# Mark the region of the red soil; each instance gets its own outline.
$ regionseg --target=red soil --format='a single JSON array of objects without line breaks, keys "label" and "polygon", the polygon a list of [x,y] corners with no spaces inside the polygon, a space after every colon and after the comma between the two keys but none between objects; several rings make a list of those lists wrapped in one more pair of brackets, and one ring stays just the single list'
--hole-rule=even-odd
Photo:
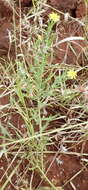
[{"label": "red soil", "polygon": [[[86,161],[87,157],[81,157],[82,146],[83,148],[83,153],[88,153],[88,141],[84,140],[84,142],[79,145],[75,145],[73,150],[71,150],[72,154],[68,155],[68,151],[65,155],[64,153],[59,153],[57,149],[54,147],[53,150],[57,150],[57,153],[55,154],[50,155],[46,156],[46,174],[52,183],[56,186],[64,186],[64,190],[88,190],[88,170],[87,163]],[[9,32],[12,26],[11,24],[12,20],[12,12],[11,7],[9,7],[3,0],[1,1],[0,2],[0,34],[0,56],[7,56],[10,43],[9,36]],[[70,47],[68,47],[68,51],[67,48],[67,43],[64,43],[59,46],[59,49],[56,49],[55,58],[54,62],[59,64],[64,61],[68,64],[77,64],[82,65],[87,63],[85,61],[84,63],[82,58],[83,54],[82,48],[86,47],[86,42],[84,41],[78,41],[76,42],[80,45],[74,44],[72,42],[72,47],[76,53],[76,55],[75,55]],[[49,0],[48,3],[59,10],[65,12],[69,12],[72,17],[76,18],[82,18],[85,16],[85,12],[86,8],[83,0]],[[58,38],[61,39],[72,36],[83,36],[83,26],[81,26],[78,22],[69,20],[68,22],[63,22],[63,20],[57,29],[58,33]],[[24,182],[21,182],[21,184],[17,182],[18,178],[19,175],[23,175],[24,171],[25,171],[25,181],[26,179],[29,183],[30,182],[31,174],[32,173],[28,171],[28,169],[26,173],[26,167],[30,165],[28,161],[24,159],[20,165],[18,173],[13,176],[12,180],[11,180],[13,184],[9,183],[6,187],[5,190],[19,190],[15,187],[18,185],[20,190],[20,186],[24,188]],[[23,124],[25,123],[23,121],[20,115],[14,111],[16,110],[9,110],[5,110],[5,112],[9,113],[9,111],[11,116],[9,121],[16,127],[20,130],[22,135],[26,135],[26,130]],[[0,162],[0,178],[3,178],[2,177],[11,161],[12,161],[13,157],[9,155],[8,159],[4,156],[1,157]],[[40,185],[38,184],[45,185],[46,185],[46,182],[42,182],[41,178],[37,172],[35,172],[33,177],[33,181],[32,182],[34,187],[36,188]],[[8,97],[0,98],[0,105],[5,105],[10,102],[9,101],[9,95]],[[31,0],[21,0],[22,5],[23,7],[30,6],[31,4]],[[11,168],[9,169],[8,174],[12,171],[18,162],[19,162],[20,158],[18,157],[13,163]],[[7,121],[5,116],[0,116],[1,117],[1,121],[6,127]],[[0,185],[2,186],[4,182],[6,179],[6,174],[5,177],[1,180]],[[10,130],[10,133],[12,133],[12,136],[16,135],[15,132]],[[78,152],[81,154],[77,155],[74,155],[74,152]],[[65,57],[66,51],[67,50],[67,57]],[[59,144],[59,139],[58,142]]]}]

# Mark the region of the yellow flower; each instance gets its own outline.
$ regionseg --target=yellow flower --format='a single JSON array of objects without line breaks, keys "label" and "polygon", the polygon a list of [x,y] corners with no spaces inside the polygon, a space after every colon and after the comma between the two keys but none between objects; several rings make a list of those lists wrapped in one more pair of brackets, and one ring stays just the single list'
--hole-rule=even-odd
[{"label": "yellow flower", "polygon": [[75,69],[70,69],[67,73],[68,78],[71,79],[76,79],[77,75],[77,72],[73,70]]},{"label": "yellow flower", "polygon": [[49,19],[55,22],[58,22],[60,19],[60,15],[59,15],[56,13],[53,12],[49,14]]},{"label": "yellow flower", "polygon": [[42,35],[38,35],[38,40],[42,41],[43,40],[43,36]]}]

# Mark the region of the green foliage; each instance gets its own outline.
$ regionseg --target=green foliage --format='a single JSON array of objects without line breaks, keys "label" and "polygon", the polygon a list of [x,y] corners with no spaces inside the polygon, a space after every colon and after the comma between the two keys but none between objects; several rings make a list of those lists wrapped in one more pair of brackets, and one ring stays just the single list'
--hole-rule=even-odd
[{"label": "green foliage", "polygon": [[88,0],[83,0],[87,3],[88,3]]},{"label": "green foliage", "polygon": [[[4,190],[6,186],[11,180],[15,173],[19,176],[17,172],[20,163],[26,159],[29,163],[26,168],[27,172],[34,172],[35,170],[41,174],[42,179],[46,180],[50,187],[42,187],[37,190],[62,190],[62,188],[55,186],[48,178],[46,172],[46,167],[45,158],[46,154],[50,154],[54,151],[48,151],[47,147],[53,144],[53,139],[58,142],[58,134],[62,140],[63,138],[63,145],[65,140],[69,143],[68,138],[73,136],[74,133],[78,134],[78,130],[82,136],[88,133],[86,128],[87,122],[83,122],[87,119],[87,109],[88,91],[86,87],[83,92],[79,87],[82,84],[87,87],[87,73],[88,67],[84,65],[83,67],[78,65],[76,66],[70,64],[62,63],[54,63],[55,50],[52,47],[58,48],[58,52],[59,50],[59,46],[55,47],[56,39],[58,36],[54,30],[57,23],[52,21],[48,17],[46,23],[42,16],[42,12],[46,13],[45,12],[45,7],[43,7],[43,3],[47,1],[36,0],[32,0],[33,6],[26,17],[22,18],[22,22],[20,26],[15,26],[14,30],[14,34],[13,41],[15,42],[16,53],[16,59],[17,60],[2,64],[0,62],[0,68],[3,74],[0,80],[0,98],[7,97],[5,96],[9,95],[9,103],[0,107],[1,119],[0,127],[1,139],[3,142],[0,146],[2,149],[0,154],[0,158],[4,155],[7,159],[10,154],[13,158],[10,167],[13,167],[14,160],[19,158],[20,162],[10,174],[6,173],[7,179],[3,186],[2,190]],[[67,45],[67,50],[70,49],[78,60],[76,52],[70,41],[74,41],[74,37],[63,40]],[[18,122],[15,127],[12,123],[10,116],[11,117],[13,113],[18,114],[21,118],[23,123],[22,125]],[[10,85],[5,86],[5,82],[3,82],[9,78]],[[22,34],[28,32],[27,36],[29,38],[26,40]],[[20,182],[25,178],[25,171],[23,171],[23,175]],[[87,48],[83,50],[85,54],[87,60]],[[25,132],[21,132],[20,127],[24,127],[23,128]],[[68,52],[67,51],[63,60],[65,60]],[[21,35],[15,34],[18,30]],[[32,190],[32,186],[30,183],[30,190]],[[27,190],[29,189],[21,188],[23,190]],[[85,30],[87,34],[87,26]],[[58,154],[55,151],[53,154]],[[60,51],[64,52],[62,48]],[[88,4],[88,0],[84,0],[87,2]],[[10,130],[12,130],[12,135],[10,131]],[[72,139],[73,144],[74,139]],[[85,130],[81,128],[85,128]]]}]

